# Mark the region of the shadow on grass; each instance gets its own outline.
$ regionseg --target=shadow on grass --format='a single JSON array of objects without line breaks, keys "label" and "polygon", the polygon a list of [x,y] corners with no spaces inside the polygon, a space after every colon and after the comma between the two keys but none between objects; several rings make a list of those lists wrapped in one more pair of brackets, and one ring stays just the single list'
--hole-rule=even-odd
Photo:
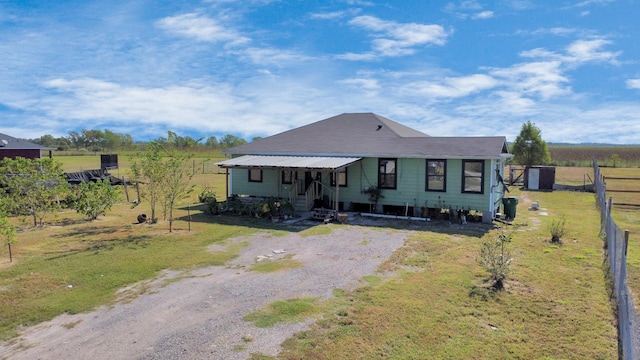
[{"label": "shadow on grass", "polygon": [[[402,219],[367,218],[351,213],[348,224],[340,224],[340,226],[349,226],[353,225],[384,229],[411,230],[441,233],[451,235],[462,235],[480,238],[493,229],[494,224],[470,223],[463,225],[443,220],[421,221],[402,220]],[[190,218],[192,222],[239,226],[263,230],[276,230],[297,233],[318,226],[326,226],[325,222],[308,219],[298,219],[294,222],[274,222],[269,218],[262,218],[249,215],[240,215],[229,212],[222,212],[214,216],[206,212],[206,205],[200,204],[189,208],[191,214]],[[176,217],[176,220],[185,222],[189,221],[189,216]],[[180,209],[187,211],[186,207]]]},{"label": "shadow on grass", "polygon": [[94,252],[95,253],[102,251],[109,251],[113,250],[117,247],[126,247],[132,250],[134,250],[147,247],[148,241],[152,239],[152,236],[148,235],[140,235],[136,236],[128,236],[123,239],[101,240],[89,240],[83,241],[88,246],[81,248],[68,250],[50,257],[46,258],[46,260],[54,260],[84,253]]}]

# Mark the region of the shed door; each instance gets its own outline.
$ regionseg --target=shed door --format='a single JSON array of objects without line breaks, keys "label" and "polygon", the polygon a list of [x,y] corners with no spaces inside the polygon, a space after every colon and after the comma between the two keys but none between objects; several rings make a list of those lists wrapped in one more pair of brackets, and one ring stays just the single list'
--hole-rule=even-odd
[{"label": "shed door", "polygon": [[528,189],[533,190],[538,190],[539,188],[540,174],[540,169],[535,169],[531,168],[529,169],[528,184]]}]

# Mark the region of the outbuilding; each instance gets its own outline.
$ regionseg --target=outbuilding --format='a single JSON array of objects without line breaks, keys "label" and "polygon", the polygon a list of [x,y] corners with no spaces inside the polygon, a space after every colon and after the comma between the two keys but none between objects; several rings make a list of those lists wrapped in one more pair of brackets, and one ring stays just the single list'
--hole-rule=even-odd
[{"label": "outbuilding", "polygon": [[21,157],[31,159],[37,159],[42,158],[43,151],[47,154],[45,157],[52,158],[52,152],[54,148],[47,147],[24,140],[20,139],[1,133],[0,134],[0,159],[7,158],[15,159],[17,157]]}]

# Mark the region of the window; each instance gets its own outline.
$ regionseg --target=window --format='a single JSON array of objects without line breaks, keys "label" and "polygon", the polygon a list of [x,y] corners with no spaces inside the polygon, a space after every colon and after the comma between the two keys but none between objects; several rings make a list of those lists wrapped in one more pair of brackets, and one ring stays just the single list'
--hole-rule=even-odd
[{"label": "window", "polygon": [[426,172],[425,191],[446,191],[446,160],[426,160]]},{"label": "window", "polygon": [[484,181],[484,160],[463,160],[462,188],[462,192],[471,193],[483,193]]},{"label": "window", "polygon": [[379,166],[378,183],[380,188],[385,189],[396,189],[397,169],[397,159],[379,159]]},{"label": "window", "polygon": [[293,182],[293,172],[291,171],[282,171],[282,183],[285,184],[292,184]]},{"label": "window", "polygon": [[249,174],[249,178],[248,181],[251,182],[262,182],[262,170],[260,169],[249,169],[248,174]]},{"label": "window", "polygon": [[[346,187],[347,185],[347,168],[340,170],[337,172],[338,180],[338,185],[341,187]],[[336,186],[336,181],[335,176],[336,178],[336,173],[334,172],[335,173],[331,173],[331,186]]]}]

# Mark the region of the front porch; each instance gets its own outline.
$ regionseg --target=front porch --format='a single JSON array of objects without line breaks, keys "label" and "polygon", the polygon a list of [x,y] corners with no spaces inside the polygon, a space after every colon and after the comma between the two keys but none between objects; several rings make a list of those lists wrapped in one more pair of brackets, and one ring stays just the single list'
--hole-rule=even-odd
[{"label": "front porch", "polygon": [[[287,200],[298,213],[319,209],[331,210],[334,215],[341,209],[340,202],[340,186],[342,177],[346,168],[362,159],[358,157],[276,156],[267,156],[247,155],[221,162],[216,165],[226,170],[227,179],[226,184],[226,198],[240,194],[259,196],[269,195],[278,198]],[[234,191],[233,185],[234,169],[245,169],[251,185],[240,191]]]}]

